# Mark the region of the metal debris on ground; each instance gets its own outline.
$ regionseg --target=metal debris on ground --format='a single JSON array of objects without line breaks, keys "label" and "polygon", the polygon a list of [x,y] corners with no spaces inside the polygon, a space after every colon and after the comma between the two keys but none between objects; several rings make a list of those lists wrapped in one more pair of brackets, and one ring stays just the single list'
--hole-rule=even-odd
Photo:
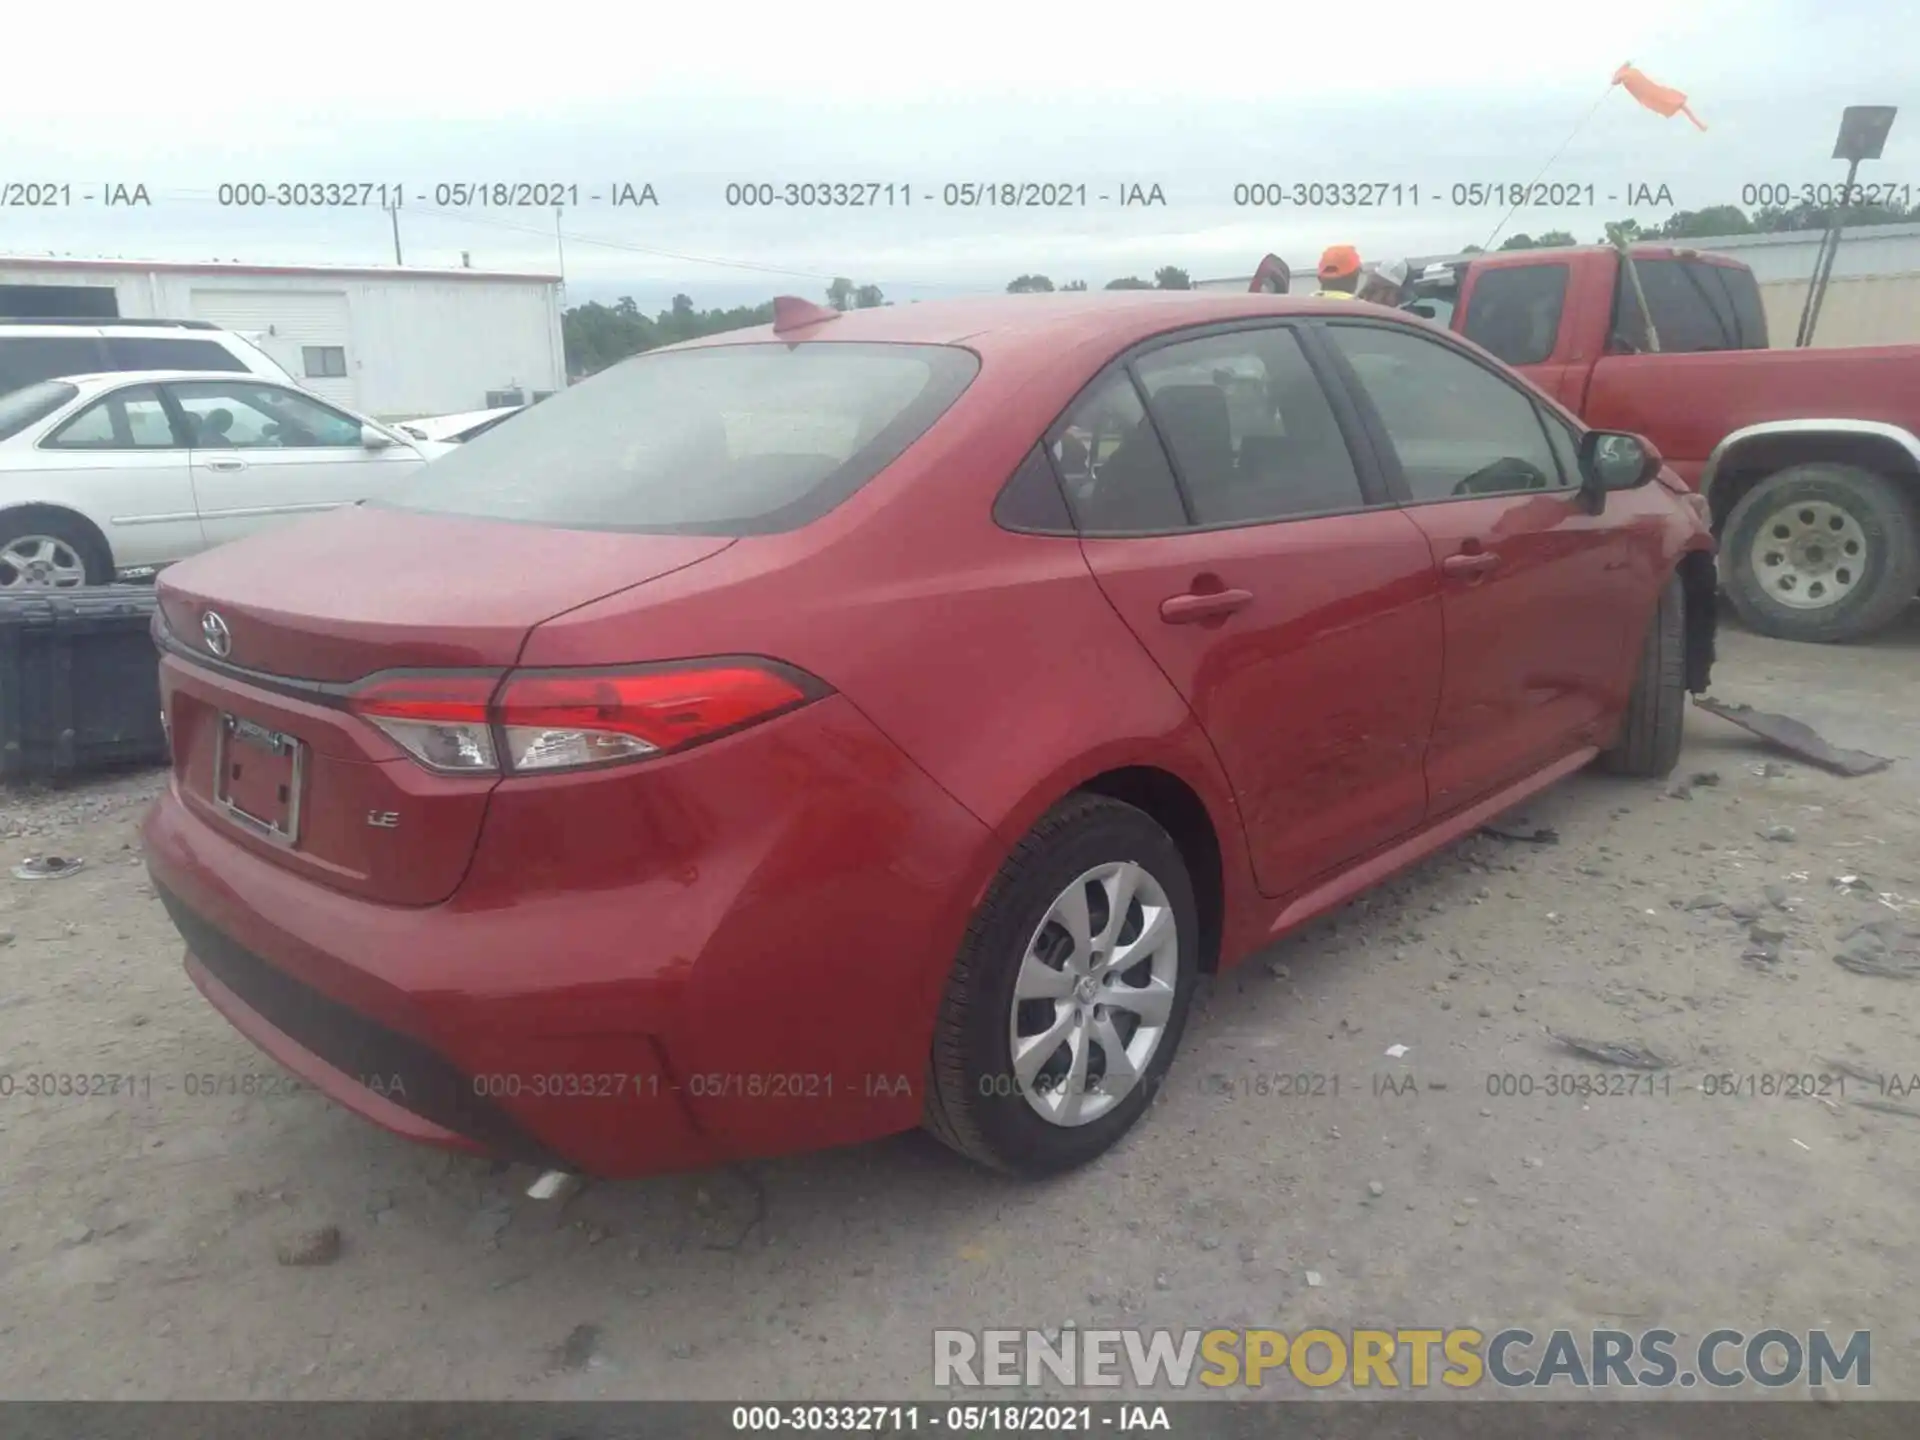
[{"label": "metal debris on ground", "polygon": [[1549,1030],[1548,1035],[1558,1044],[1603,1063],[1630,1068],[1653,1070],[1669,1068],[1672,1063],[1649,1049],[1632,1043],[1594,1040],[1565,1035]]},{"label": "metal debris on ground", "polygon": [[1508,830],[1497,826],[1488,825],[1480,827],[1478,833],[1511,842],[1550,845],[1558,844],[1560,838],[1556,829],[1549,826],[1539,827],[1529,832]]},{"label": "metal debris on ground", "polygon": [[1859,776],[1876,772],[1891,765],[1893,760],[1863,751],[1834,746],[1801,721],[1771,712],[1759,711],[1748,705],[1725,702],[1696,696],[1694,702],[1699,707],[1756,735],[1781,749],[1836,773],[1848,776]]},{"label": "metal debris on ground", "polygon": [[54,878],[63,878],[82,868],[86,862],[83,858],[52,856],[30,858],[13,867],[12,874],[16,879],[31,880]]}]

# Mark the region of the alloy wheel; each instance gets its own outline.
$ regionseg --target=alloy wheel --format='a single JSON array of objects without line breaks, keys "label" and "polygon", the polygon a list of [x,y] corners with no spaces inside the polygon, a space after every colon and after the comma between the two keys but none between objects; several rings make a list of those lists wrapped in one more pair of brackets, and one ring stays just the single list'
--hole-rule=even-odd
[{"label": "alloy wheel", "polygon": [[1054,1126],[1073,1127],[1091,1123],[1126,1099],[1140,1081],[1166,1033],[1178,984],[1178,932],[1173,909],[1162,885],[1138,862],[1112,862],[1088,870],[1059,893],[1033,934],[1022,957],[1008,1022],[1013,1077],[1031,1109]]},{"label": "alloy wheel", "polygon": [[86,570],[84,560],[70,544],[55,536],[29,534],[13,538],[0,547],[0,589],[17,590],[21,589],[76,588],[86,584]]}]

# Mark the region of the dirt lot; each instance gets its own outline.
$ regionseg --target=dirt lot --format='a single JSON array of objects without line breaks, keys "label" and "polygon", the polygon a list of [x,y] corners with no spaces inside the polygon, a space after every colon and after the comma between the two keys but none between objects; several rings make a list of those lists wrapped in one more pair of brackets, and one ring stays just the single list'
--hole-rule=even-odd
[{"label": "dirt lot", "polygon": [[[0,1076],[14,1077],[0,1111],[0,1393],[10,1397],[832,1397],[928,1394],[934,1326],[1532,1325],[1873,1330],[1875,1392],[1920,1398],[1914,1206],[1920,1191],[1920,1092],[1920,983],[1854,973],[1833,961],[1845,933],[1867,919],[1920,920],[1920,611],[1900,630],[1859,649],[1799,648],[1727,632],[1716,694],[1794,712],[1840,742],[1903,758],[1890,772],[1851,781],[1770,757],[1740,731],[1694,711],[1678,779],[1690,789],[1577,777],[1503,825],[1557,830],[1557,845],[1476,837],[1203,992],[1165,1105],[1107,1161],[1052,1185],[1025,1188],[976,1173],[921,1136],[733,1171],[589,1188],[565,1207],[524,1199],[527,1174],[411,1147],[308,1093],[208,1094],[243,1076],[277,1087],[279,1073],[201,1001],[133,848],[136,819],[160,782],[150,773],[0,800]],[[1650,1047],[1672,1061],[1656,1094],[1548,1097],[1549,1075],[1616,1073],[1557,1048],[1547,1029]],[[31,1072],[110,1072],[134,1077],[131,1098],[28,1099]],[[326,1225],[343,1237],[339,1255],[315,1266],[280,1264],[279,1247]],[[55,881],[14,881],[12,863],[46,853],[85,856],[87,868]],[[1338,1095],[1282,1096],[1262,1076],[1338,1076]],[[1825,1095],[1784,1097],[1759,1076],[1834,1075]],[[1860,1106],[1859,1099],[1906,1103],[1911,1115]],[[1834,1068],[1892,1077],[1884,1089]]]}]

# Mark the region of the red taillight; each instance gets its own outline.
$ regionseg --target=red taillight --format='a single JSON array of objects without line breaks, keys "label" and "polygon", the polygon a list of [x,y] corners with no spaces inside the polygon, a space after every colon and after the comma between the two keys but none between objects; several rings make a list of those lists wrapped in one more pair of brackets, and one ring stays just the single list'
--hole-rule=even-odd
[{"label": "red taillight", "polygon": [[729,660],[627,669],[522,671],[506,675],[418,674],[375,677],[349,696],[348,708],[370,720],[427,767],[447,773],[518,773],[572,769],[670,752],[764,720],[809,701],[826,689],[812,678],[769,661]]},{"label": "red taillight", "polygon": [[347,699],[347,709],[366,718],[428,768],[446,773],[494,773],[499,769],[488,710],[489,701],[499,682],[499,673],[421,673],[378,675],[355,690]]}]

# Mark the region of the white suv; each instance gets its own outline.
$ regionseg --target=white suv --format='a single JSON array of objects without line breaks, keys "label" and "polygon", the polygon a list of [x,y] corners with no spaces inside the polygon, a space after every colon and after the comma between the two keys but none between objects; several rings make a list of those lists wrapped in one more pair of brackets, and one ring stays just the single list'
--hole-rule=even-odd
[{"label": "white suv", "polygon": [[282,383],[299,383],[266,353],[242,337],[204,320],[71,319],[0,320],[0,395],[46,379],[113,372],[159,370],[246,373]]}]

